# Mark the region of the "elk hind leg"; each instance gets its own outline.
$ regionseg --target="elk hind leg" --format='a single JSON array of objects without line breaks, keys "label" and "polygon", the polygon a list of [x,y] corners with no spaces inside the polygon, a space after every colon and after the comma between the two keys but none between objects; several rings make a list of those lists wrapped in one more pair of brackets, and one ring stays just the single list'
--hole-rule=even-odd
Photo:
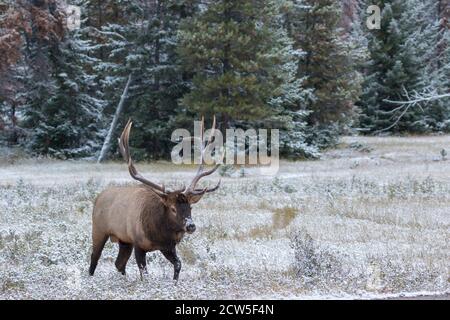
[{"label": "elk hind leg", "polygon": [[130,244],[124,243],[120,241],[119,242],[119,252],[117,258],[115,262],[115,265],[118,271],[125,275],[126,271],[125,272],[126,266],[126,265],[131,255],[133,248],[134,247]]},{"label": "elk hind leg", "polygon": [[108,238],[108,236],[103,234],[98,235],[100,234],[93,233],[93,245],[91,257],[91,261],[89,271],[90,276],[94,275],[95,270],[97,266],[98,261],[100,257],[105,244]]}]

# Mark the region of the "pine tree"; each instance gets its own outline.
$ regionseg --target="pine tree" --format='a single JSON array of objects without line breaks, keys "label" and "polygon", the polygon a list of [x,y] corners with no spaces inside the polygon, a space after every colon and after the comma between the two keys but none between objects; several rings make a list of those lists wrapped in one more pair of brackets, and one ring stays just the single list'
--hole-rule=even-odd
[{"label": "pine tree", "polygon": [[[440,80],[437,88],[438,93],[448,93],[448,89],[450,88],[450,28],[446,27],[448,28],[443,29],[442,43],[443,49],[439,54],[440,60],[438,67],[440,71]],[[443,116],[441,121],[438,124],[438,129],[446,132],[450,132],[450,106],[449,99],[441,101],[441,108]]]},{"label": "pine tree", "polygon": [[54,0],[23,2],[17,4],[19,21],[24,21],[24,24],[20,23],[17,28],[22,40],[23,46],[21,52],[20,65],[17,65],[15,78],[18,84],[14,97],[15,101],[21,104],[21,108],[19,125],[26,129],[26,138],[21,141],[28,149],[40,154],[48,154],[59,157],[89,156],[92,152],[93,140],[98,130],[95,124],[98,120],[101,113],[102,102],[95,98],[95,93],[92,88],[94,82],[92,77],[87,71],[92,60],[89,56],[89,46],[87,42],[81,40],[78,33],[69,33],[66,28],[64,7],[61,2]]},{"label": "pine tree", "polygon": [[198,9],[198,1],[194,0],[181,1],[173,0],[169,1],[157,1],[148,22],[147,30],[145,36],[140,39],[138,45],[149,47],[147,63],[143,68],[145,75],[138,84],[141,89],[132,102],[131,112],[127,113],[130,117],[138,118],[140,123],[136,125],[135,147],[145,158],[169,158],[173,144],[171,138],[172,131],[179,127],[184,127],[192,125],[194,119],[191,115],[187,115],[184,109],[180,104],[180,99],[189,90],[190,76],[184,73],[177,52],[178,43],[177,32],[181,20],[194,14]]},{"label": "pine tree", "polygon": [[273,1],[251,1],[212,0],[208,2],[207,8],[200,14],[183,22],[179,33],[180,41],[180,52],[185,70],[194,74],[192,90],[181,100],[192,114],[210,116],[215,113],[221,121],[222,131],[231,124],[235,125],[237,121],[251,121],[257,119],[265,119],[269,121],[271,117],[278,115],[289,104],[298,106],[298,101],[301,97],[299,85],[292,72],[296,64],[293,58],[295,53],[290,42],[280,24],[279,6]]},{"label": "pine tree", "polygon": [[360,121],[362,126],[370,131],[378,132],[382,131],[407,132],[425,132],[441,127],[446,115],[442,103],[437,102],[424,109],[417,107],[404,109],[390,102],[409,99],[407,93],[415,91],[420,92],[429,87],[442,86],[445,81],[438,65],[438,57],[437,53],[441,35],[439,31],[436,2],[431,0],[406,2],[398,0],[377,1],[382,9],[382,18],[381,29],[368,31],[370,59],[366,67],[367,74],[361,101],[362,112]]},{"label": "pine tree", "polygon": [[32,145],[31,149],[35,151],[33,143],[35,132],[35,128],[45,116],[42,114],[41,109],[56,92],[56,85],[52,76],[54,73],[52,62],[52,57],[58,57],[56,51],[64,35],[62,12],[56,1],[43,1],[39,2],[26,2],[18,4],[18,16],[25,18],[27,23],[21,27],[19,32],[23,40],[24,50],[22,50],[25,70],[21,79],[23,85],[21,89],[18,93],[22,98],[23,104],[22,108],[23,116],[21,120],[21,124],[23,128],[27,129],[28,134],[26,139],[22,143],[28,147]]},{"label": "pine tree", "polygon": [[[60,41],[62,18],[55,6],[55,1],[48,0],[37,3],[25,2],[19,2],[7,0],[0,4],[0,73],[1,77],[0,88],[0,130],[7,130],[5,135],[9,143],[16,144],[23,133],[18,122],[17,114],[24,111],[23,104],[33,93],[32,87],[26,85],[31,73],[29,66],[34,66],[35,70],[43,70],[40,75],[44,74],[47,66],[44,52],[50,42]],[[36,78],[36,83],[40,80]]]},{"label": "pine tree", "polygon": [[[412,46],[418,46],[419,51],[421,76],[418,84],[420,92],[430,91],[436,94],[447,94],[450,87],[450,50],[448,46],[450,42],[450,28],[443,26],[445,20],[441,18],[441,14],[440,1],[426,0],[428,1],[419,1],[415,4],[414,19],[419,27],[415,32],[410,35],[409,42]],[[422,119],[418,122],[423,131],[450,131],[450,109],[448,99],[436,100],[423,106],[423,110]]]},{"label": "pine tree", "polygon": [[41,154],[48,154],[60,158],[92,156],[98,148],[98,132],[104,104],[102,100],[95,97],[95,78],[86,71],[92,60],[88,55],[90,45],[77,37],[79,35],[71,35],[50,50],[49,62],[52,69],[51,77],[34,85],[35,95],[33,99],[29,101],[25,114],[25,125],[31,129],[27,145],[34,151]]},{"label": "pine tree", "polygon": [[295,42],[295,47],[300,49],[305,53],[299,57],[298,73],[297,78],[304,78],[303,87],[312,92],[307,103],[307,109],[313,110],[308,119],[310,124],[319,127],[327,127],[335,123],[346,124],[351,124],[355,111],[354,104],[360,93],[361,76],[357,70],[358,65],[362,56],[362,52],[352,37],[340,28],[342,9],[340,1],[332,0],[293,0],[292,9],[289,14],[289,28],[291,36]]},{"label": "pine tree", "polygon": [[180,110],[178,101],[187,89],[187,83],[183,76],[176,53],[177,40],[176,33],[180,19],[192,14],[196,9],[196,1],[150,1],[134,0],[122,3],[118,17],[111,22],[99,27],[99,33],[104,35],[99,41],[98,50],[101,61],[96,67],[97,74],[102,75],[102,89],[108,98],[108,105],[106,109],[106,119],[110,119],[108,114],[113,114],[128,76],[132,74],[132,80],[124,114],[121,118],[121,125],[130,117],[135,119],[135,133],[132,137],[137,159],[145,157],[159,158],[170,154],[170,142],[171,132],[175,128]]}]

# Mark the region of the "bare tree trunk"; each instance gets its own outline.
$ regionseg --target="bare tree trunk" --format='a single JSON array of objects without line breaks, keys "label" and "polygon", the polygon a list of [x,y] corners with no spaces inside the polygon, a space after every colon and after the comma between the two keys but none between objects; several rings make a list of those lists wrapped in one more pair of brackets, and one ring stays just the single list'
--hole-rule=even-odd
[{"label": "bare tree trunk", "polygon": [[11,123],[11,128],[12,126],[11,132],[10,141],[9,141],[11,145],[16,145],[18,142],[17,122],[16,115],[16,102],[14,99],[11,104],[11,111],[10,115]]},{"label": "bare tree trunk", "polygon": [[129,88],[132,78],[131,73],[128,77],[128,79],[122,94],[118,105],[112,121],[107,135],[106,137],[100,153],[97,163],[99,163],[105,160],[111,146],[111,142],[113,134],[118,122],[118,120],[123,109],[124,103],[128,95],[128,92]]}]

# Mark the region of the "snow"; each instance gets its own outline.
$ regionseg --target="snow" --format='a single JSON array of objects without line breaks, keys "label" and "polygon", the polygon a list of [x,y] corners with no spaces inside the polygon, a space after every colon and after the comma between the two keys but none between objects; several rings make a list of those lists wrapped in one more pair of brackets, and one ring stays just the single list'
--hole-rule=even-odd
[{"label": "snow", "polygon": [[[30,298],[35,299],[209,299],[223,298],[300,299],[370,299],[442,294],[449,293],[450,229],[450,161],[433,161],[442,149],[450,149],[450,136],[401,138],[344,138],[338,150],[329,151],[321,161],[281,162],[281,170],[276,179],[257,176],[258,169],[248,168],[246,177],[222,177],[222,187],[214,194],[208,195],[192,208],[197,231],[183,240],[177,248],[183,264],[178,285],[172,282],[172,267],[159,252],[147,254],[149,274],[142,282],[133,257],[129,261],[125,278],[115,270],[114,263],[118,250],[115,244],[107,243],[94,278],[87,274],[91,245],[90,235],[92,203],[96,195],[111,184],[132,183],[124,163],[97,164],[79,161],[57,161],[45,159],[13,159],[0,155],[0,299]],[[146,176],[171,187],[187,183],[196,171],[193,166],[175,166],[162,162],[149,164],[139,163],[138,168]],[[219,178],[213,175],[205,184],[212,184]],[[351,148],[355,142],[368,148]]]}]

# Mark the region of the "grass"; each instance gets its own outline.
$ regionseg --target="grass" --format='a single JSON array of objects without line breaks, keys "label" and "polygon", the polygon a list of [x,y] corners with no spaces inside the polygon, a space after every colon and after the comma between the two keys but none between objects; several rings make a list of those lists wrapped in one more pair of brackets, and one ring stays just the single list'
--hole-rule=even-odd
[{"label": "grass", "polygon": [[296,217],[298,213],[298,211],[296,208],[288,206],[284,206],[286,207],[275,209],[272,218],[272,225],[274,229],[283,229],[287,227]]},{"label": "grass", "polygon": [[[246,177],[235,175],[222,178],[222,187],[215,193],[204,197],[192,210],[198,230],[184,239],[177,249],[183,264],[178,286],[171,281],[173,268],[159,252],[148,254],[149,277],[141,283],[134,258],[130,259],[127,276],[123,277],[115,271],[114,262],[118,249],[112,243],[107,243],[94,278],[87,275],[91,242],[90,238],[92,203],[98,193],[108,186],[132,183],[124,164],[119,162],[100,165],[94,163],[15,158],[11,161],[0,160],[0,298],[125,299],[279,298],[341,295],[357,297],[372,295],[449,291],[450,231],[450,161],[439,158],[439,151],[450,146],[450,136],[393,138],[345,137],[338,149],[328,151],[320,161],[282,162],[279,175],[274,179],[257,175],[255,168],[248,168]],[[193,166],[176,167],[166,163],[138,163],[138,169],[145,175],[170,187],[187,183],[194,174]],[[207,178],[204,185],[214,183],[219,176]]]}]

